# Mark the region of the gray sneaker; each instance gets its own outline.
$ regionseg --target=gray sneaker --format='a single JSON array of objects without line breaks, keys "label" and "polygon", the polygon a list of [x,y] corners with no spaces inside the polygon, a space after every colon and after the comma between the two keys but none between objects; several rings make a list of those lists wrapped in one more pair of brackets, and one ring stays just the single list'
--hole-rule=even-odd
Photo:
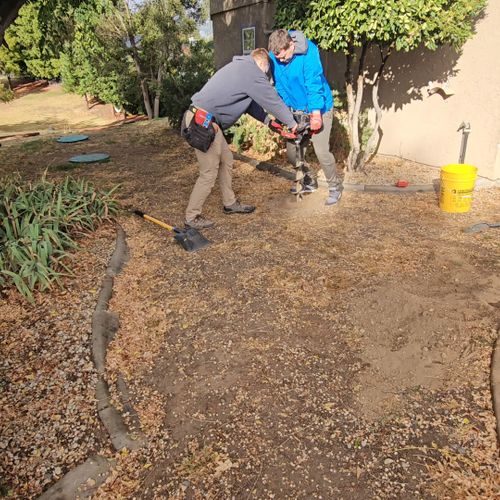
[{"label": "gray sneaker", "polygon": [[250,213],[254,211],[256,207],[252,205],[248,205],[242,204],[237,200],[236,202],[229,206],[224,206],[224,210],[223,208],[224,213],[228,214],[232,214],[236,213],[243,214]]},{"label": "gray sneaker", "polygon": [[342,190],[335,189],[331,189],[330,188],[328,197],[325,201],[325,205],[329,205],[328,206],[337,204],[340,200],[342,196]]},{"label": "gray sneaker", "polygon": [[202,215],[197,215],[194,219],[189,221],[187,219],[185,222],[185,227],[188,228],[197,229],[197,230],[210,228],[215,226],[214,222],[204,218]]}]

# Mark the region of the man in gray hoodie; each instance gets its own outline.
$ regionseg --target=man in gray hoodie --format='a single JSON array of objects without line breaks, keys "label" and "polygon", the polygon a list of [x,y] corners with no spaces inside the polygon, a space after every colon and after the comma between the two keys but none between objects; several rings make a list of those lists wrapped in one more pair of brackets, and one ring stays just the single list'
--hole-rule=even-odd
[{"label": "man in gray hoodie", "polygon": [[[200,91],[192,96],[192,104],[183,116],[182,134],[194,148],[199,165],[199,176],[192,191],[185,214],[185,226],[200,229],[212,227],[214,223],[206,219],[201,215],[203,204],[210,193],[218,175],[225,214],[251,213],[255,210],[255,206],[239,203],[232,189],[232,178],[233,156],[222,133],[237,121],[243,113],[247,113],[267,125],[271,120],[268,112],[295,132],[297,125],[291,112],[278,95],[268,78],[269,66],[269,57],[266,49],[257,49],[247,56],[237,56],[228,64],[215,73]],[[190,141],[190,137],[198,134],[203,137],[208,136],[207,142],[202,140],[201,149],[198,141]]]}]

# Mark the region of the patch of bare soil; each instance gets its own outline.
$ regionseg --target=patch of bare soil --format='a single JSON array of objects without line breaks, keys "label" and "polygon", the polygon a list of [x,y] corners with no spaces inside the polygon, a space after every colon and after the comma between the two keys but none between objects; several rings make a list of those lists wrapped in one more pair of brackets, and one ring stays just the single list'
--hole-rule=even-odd
[{"label": "patch of bare soil", "polygon": [[[435,193],[398,196],[346,192],[339,207],[324,207],[324,190],[308,196],[302,203],[291,203],[288,182],[235,161],[234,188],[241,200],[256,203],[257,212],[244,216],[224,216],[217,186],[208,200],[204,211],[218,226],[203,233],[215,244],[193,255],[182,250],[165,230],[124,214],[121,221],[127,233],[132,259],[116,280],[111,309],[120,314],[120,328],[108,351],[108,377],[111,383],[124,372],[149,443],[141,450],[116,454],[117,464],[110,478],[99,490],[96,498],[445,498],[498,496],[500,471],[489,388],[489,363],[499,321],[498,298],[499,233],[494,229],[475,234],[464,234],[462,228],[497,215],[500,190],[477,191],[472,211],[465,215],[440,213]],[[122,183],[120,194],[125,207],[137,207],[167,222],[179,224],[198,171],[194,153],[161,121],[148,124],[140,123],[92,134],[90,143],[72,146],[71,152],[105,151],[111,154],[111,162],[74,168],[73,173],[103,184]],[[70,149],[54,143],[46,143],[36,159],[0,151],[6,169],[21,165],[26,176],[34,176],[46,166],[63,165]],[[50,176],[62,176],[66,172],[51,168]]]},{"label": "patch of bare soil", "polygon": [[74,254],[73,269],[76,276],[65,279],[65,291],[57,290],[36,297],[36,304],[30,305],[13,292],[3,297],[0,303],[0,407],[0,495],[12,498],[35,498],[67,472],[87,459],[90,454],[108,448],[107,437],[97,417],[95,398],[96,375],[91,354],[91,318],[96,302],[101,280],[113,247],[115,232],[113,227],[107,226],[80,242],[81,248]]}]

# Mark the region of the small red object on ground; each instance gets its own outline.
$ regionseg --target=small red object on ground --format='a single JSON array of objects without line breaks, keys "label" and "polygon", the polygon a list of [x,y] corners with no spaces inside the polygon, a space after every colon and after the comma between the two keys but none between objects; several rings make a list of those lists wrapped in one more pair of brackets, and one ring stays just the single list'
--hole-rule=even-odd
[{"label": "small red object on ground", "polygon": [[398,180],[395,185],[397,186],[395,187],[403,188],[408,187],[409,183],[408,181],[404,180]]}]

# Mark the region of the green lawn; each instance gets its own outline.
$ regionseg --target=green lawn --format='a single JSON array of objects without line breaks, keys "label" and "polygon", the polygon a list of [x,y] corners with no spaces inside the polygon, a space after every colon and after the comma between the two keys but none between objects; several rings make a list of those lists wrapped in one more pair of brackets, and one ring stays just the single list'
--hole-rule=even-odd
[{"label": "green lawn", "polygon": [[114,120],[108,106],[98,105],[88,111],[83,97],[64,92],[60,85],[56,84],[41,89],[7,103],[0,103],[0,136],[20,133],[35,132],[42,134],[52,133],[57,131],[64,132],[107,125]]}]

